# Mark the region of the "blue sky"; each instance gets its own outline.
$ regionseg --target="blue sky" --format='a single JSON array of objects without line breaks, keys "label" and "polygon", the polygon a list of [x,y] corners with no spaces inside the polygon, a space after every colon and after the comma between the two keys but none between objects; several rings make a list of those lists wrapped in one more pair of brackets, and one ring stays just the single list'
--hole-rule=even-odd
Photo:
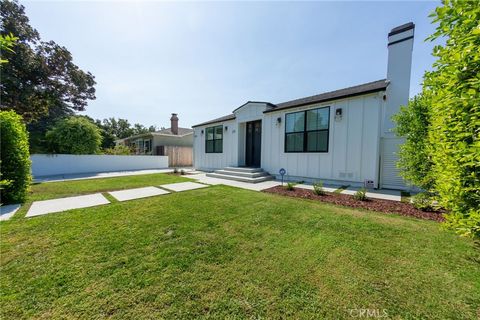
[{"label": "blue sky", "polygon": [[84,70],[92,72],[96,78],[97,99],[90,102],[84,113],[94,118],[119,117],[146,125],[169,126],[169,113],[178,112],[181,126],[185,127],[229,113],[249,99],[276,103],[385,78],[387,62],[387,34],[394,27],[412,20],[416,24],[411,87],[411,95],[419,92],[424,71],[431,68],[434,59],[431,55],[433,44],[423,40],[435,30],[428,15],[440,2],[195,2],[91,2],[22,2],[32,25],[40,32],[42,40],[52,40],[68,48],[73,55],[75,63]]}]

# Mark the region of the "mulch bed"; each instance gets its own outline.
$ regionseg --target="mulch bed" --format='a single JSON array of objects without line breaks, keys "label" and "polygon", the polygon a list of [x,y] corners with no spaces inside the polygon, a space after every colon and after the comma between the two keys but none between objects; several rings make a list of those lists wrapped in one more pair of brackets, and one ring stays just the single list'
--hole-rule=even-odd
[{"label": "mulch bed", "polygon": [[281,186],[278,186],[266,189],[262,192],[278,194],[285,196],[314,200],[318,200],[324,202],[356,208],[360,208],[385,213],[394,213],[406,216],[410,216],[418,218],[440,222],[445,221],[441,212],[428,212],[417,209],[408,203],[377,199],[369,199],[366,201],[362,201],[356,200],[353,196],[349,195],[333,193],[327,193],[322,196],[317,195],[312,191],[307,189],[295,188],[291,191]]}]

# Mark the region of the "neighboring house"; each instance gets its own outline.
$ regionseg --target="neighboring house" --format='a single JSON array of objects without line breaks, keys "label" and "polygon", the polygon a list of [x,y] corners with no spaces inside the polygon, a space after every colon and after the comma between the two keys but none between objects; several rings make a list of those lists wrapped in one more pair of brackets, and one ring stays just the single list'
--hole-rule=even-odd
[{"label": "neighboring house", "polygon": [[310,181],[321,180],[326,183],[361,185],[378,188],[406,189],[405,184],[399,176],[396,166],[398,145],[404,141],[396,137],[392,131],[394,124],[391,119],[392,115],[398,112],[401,106],[408,104],[414,31],[414,23],[408,23],[391,30],[388,36],[388,55],[387,78],[373,82],[286,102],[274,104],[267,102],[250,101],[235,109],[232,114],[193,126],[194,130],[194,167],[201,170],[211,171],[218,170],[208,175],[226,178],[244,176],[250,181],[255,182],[253,171],[232,168],[220,169],[226,167],[259,167],[278,177],[280,168],[285,168],[287,180]]},{"label": "neighboring house", "polygon": [[192,166],[193,129],[178,127],[178,119],[177,114],[172,113],[171,122],[171,127],[166,129],[162,129],[158,131],[140,134],[117,140],[115,144],[130,146],[134,150],[136,155],[169,155],[169,166]]}]

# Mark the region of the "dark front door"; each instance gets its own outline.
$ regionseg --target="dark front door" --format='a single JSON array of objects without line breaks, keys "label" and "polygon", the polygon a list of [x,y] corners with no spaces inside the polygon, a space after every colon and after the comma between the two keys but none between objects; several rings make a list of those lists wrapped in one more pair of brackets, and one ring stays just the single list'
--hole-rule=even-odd
[{"label": "dark front door", "polygon": [[247,122],[246,126],[246,166],[251,167],[260,167],[261,157],[261,134],[262,124],[261,119],[257,121]]}]

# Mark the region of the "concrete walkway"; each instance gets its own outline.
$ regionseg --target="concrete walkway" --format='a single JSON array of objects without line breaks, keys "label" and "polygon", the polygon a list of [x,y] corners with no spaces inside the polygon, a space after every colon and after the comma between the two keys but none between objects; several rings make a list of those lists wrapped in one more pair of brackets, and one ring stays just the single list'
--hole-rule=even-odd
[{"label": "concrete walkway", "polygon": [[130,189],[117,191],[107,192],[112,196],[119,201],[124,201],[143,198],[160,195],[169,194],[168,191],[151,186],[152,187],[146,187]]},{"label": "concrete walkway", "polygon": [[162,188],[177,192],[179,192],[193,190],[201,188],[205,188],[209,186],[208,185],[192,182],[180,182],[182,183],[177,183],[161,185],[159,186]]},{"label": "concrete walkway", "polygon": [[83,208],[107,204],[111,203],[100,193],[95,194],[87,195],[55,199],[50,200],[38,201],[33,202],[26,215],[26,217],[30,217],[59,212],[65,211],[73,209]]},{"label": "concrete walkway", "polygon": [[282,184],[277,181],[268,181],[256,183],[252,183],[242,182],[224,179],[218,178],[207,177],[205,173],[193,175],[187,175],[186,177],[196,180],[201,183],[213,185],[219,185],[221,184],[240,188],[255,191],[259,191],[273,187]]},{"label": "concrete walkway", "polygon": [[0,206],[0,221],[5,221],[11,218],[18,210],[21,206],[20,204],[10,204],[12,205],[8,205]]},{"label": "concrete walkway", "polygon": [[[368,189],[365,195],[369,198],[385,200],[396,201],[401,201],[401,191],[384,189],[374,190]],[[349,187],[341,192],[342,194],[353,195],[357,192],[360,188]]]}]

